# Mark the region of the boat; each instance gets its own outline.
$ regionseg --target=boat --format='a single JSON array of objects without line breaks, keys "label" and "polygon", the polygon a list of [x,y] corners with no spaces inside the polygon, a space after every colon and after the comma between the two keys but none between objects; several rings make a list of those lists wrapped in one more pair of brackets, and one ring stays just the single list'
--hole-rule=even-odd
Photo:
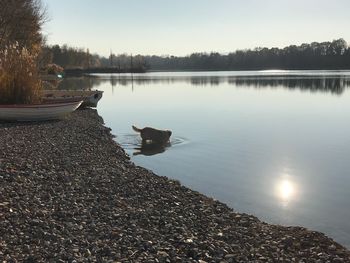
[{"label": "boat", "polygon": [[60,119],[76,110],[84,102],[81,100],[74,100],[76,101],[64,102],[59,102],[38,104],[34,104],[8,105],[0,105],[0,120],[11,121],[40,121]]},{"label": "boat", "polygon": [[43,102],[66,102],[73,101],[77,99],[79,99],[83,100],[81,107],[97,107],[98,102],[102,97],[103,91],[99,91],[71,90],[44,90],[43,93],[42,98]]}]

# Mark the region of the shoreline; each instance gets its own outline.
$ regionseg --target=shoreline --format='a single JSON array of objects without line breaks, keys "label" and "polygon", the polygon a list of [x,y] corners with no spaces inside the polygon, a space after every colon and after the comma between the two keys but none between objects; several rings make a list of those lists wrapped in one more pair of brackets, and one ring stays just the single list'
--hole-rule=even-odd
[{"label": "shoreline", "polygon": [[64,120],[40,123],[0,123],[0,226],[0,261],[55,262],[60,260],[64,262],[105,261],[114,260],[120,262],[267,262],[350,262],[350,251],[323,234],[300,227],[287,227],[268,224],[251,215],[236,212],[224,204],[181,185],[179,182],[157,175],[146,169],[133,164],[122,148],[114,140],[109,128],[104,127],[102,119],[94,109],[78,110]]}]

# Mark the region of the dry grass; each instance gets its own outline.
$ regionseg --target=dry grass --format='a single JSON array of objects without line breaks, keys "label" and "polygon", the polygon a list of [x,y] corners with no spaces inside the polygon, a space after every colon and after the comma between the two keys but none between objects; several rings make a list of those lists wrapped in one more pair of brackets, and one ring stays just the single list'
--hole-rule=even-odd
[{"label": "dry grass", "polygon": [[42,86],[39,76],[36,62],[37,54],[31,54],[26,48],[20,48],[17,44],[13,44],[0,51],[0,104],[28,104],[40,102]]}]

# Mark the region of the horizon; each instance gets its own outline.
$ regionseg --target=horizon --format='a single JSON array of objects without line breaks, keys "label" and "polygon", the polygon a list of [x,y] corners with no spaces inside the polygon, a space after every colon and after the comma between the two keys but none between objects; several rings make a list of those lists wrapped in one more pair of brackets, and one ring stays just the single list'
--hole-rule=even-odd
[{"label": "horizon", "polygon": [[350,7],[350,2],[343,0],[332,1],[332,5],[326,0],[312,0],[305,2],[300,0],[288,1],[269,0],[262,2],[257,0],[241,1],[220,0],[219,5],[209,0],[193,0],[189,2],[182,0],[176,2],[155,0],[144,2],[134,0],[128,1],[117,1],[107,0],[102,3],[92,0],[77,0],[73,2],[66,0],[59,1],[43,0],[43,5],[47,7],[49,21],[43,26],[43,33],[47,36],[49,45],[61,45],[66,44],[71,47],[89,49],[91,54],[97,54],[101,56],[108,57],[111,51],[115,54],[131,54],[165,56],[187,56],[194,53],[209,53],[214,52],[225,54],[239,50],[252,49],[260,47],[275,48],[281,48],[292,45],[299,45],[303,43],[324,42],[342,38],[346,41],[350,39],[350,20],[347,13]]}]

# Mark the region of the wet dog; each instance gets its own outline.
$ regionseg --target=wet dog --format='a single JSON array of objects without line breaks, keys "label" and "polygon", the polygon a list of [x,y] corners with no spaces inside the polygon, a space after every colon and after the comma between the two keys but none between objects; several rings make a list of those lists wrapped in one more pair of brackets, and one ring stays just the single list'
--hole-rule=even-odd
[{"label": "wet dog", "polygon": [[140,129],[134,126],[132,126],[133,130],[139,133],[142,139],[143,143],[152,142],[150,143],[160,144],[164,144],[168,142],[172,133],[170,130],[163,130],[155,129],[150,127],[146,127],[142,129]]}]

